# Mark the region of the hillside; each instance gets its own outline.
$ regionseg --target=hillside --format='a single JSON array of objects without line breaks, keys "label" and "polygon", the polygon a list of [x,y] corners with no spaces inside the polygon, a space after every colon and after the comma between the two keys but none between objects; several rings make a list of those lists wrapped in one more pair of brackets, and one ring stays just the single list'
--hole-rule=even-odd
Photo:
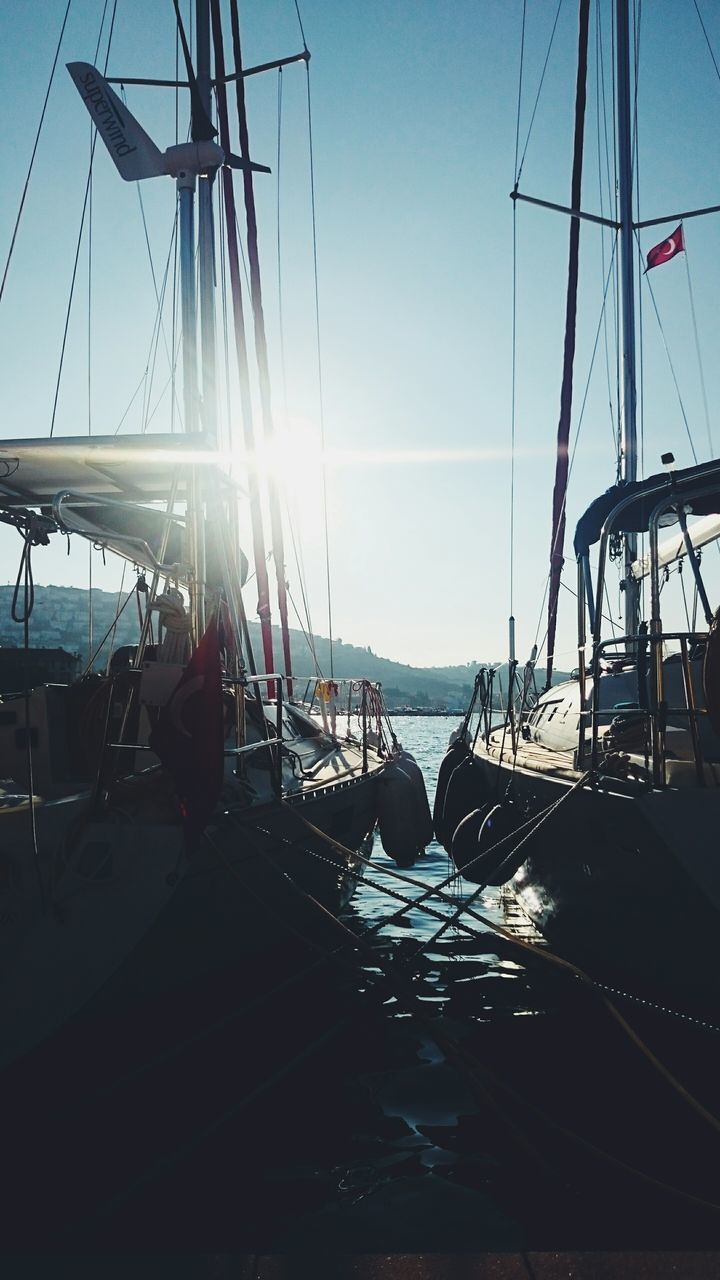
[{"label": "hillside", "polygon": [[[382,683],[389,707],[409,704],[419,707],[435,706],[463,710],[470,696],[477,665],[420,668],[381,657],[369,647],[364,648],[336,640],[333,647],[333,667],[336,678],[368,678]],[[80,654],[83,666],[87,663],[89,637],[87,611],[88,594],[86,589],[38,585],[35,589],[35,605],[30,621],[30,642],[33,647],[60,648]],[[118,599],[113,593],[93,591],[93,647],[97,647],[112,626]],[[11,619],[12,586],[0,586],[0,646],[20,647],[23,642],[23,628]],[[312,680],[316,670],[308,642],[300,630],[291,630],[291,648],[293,667],[299,682],[305,677]],[[136,602],[131,597],[118,621],[114,642],[115,648],[136,643],[138,635],[138,615]],[[327,637],[314,636],[313,641],[321,673],[330,674],[330,646]],[[249,627],[255,654],[261,653],[259,623],[250,621]],[[100,671],[105,666],[109,650],[109,639],[101,648],[93,666]],[[274,650],[279,659],[281,648],[279,628],[273,627]],[[504,667],[499,675],[506,687],[507,672]]]}]

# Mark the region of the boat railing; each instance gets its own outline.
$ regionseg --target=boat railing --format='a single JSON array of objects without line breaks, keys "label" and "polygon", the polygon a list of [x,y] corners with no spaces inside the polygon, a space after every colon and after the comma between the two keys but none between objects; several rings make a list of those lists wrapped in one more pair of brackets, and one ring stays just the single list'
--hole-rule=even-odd
[{"label": "boat railing", "polygon": [[[687,722],[697,785],[705,786],[707,781],[701,729],[702,718],[709,716],[703,695],[698,698],[691,664],[707,642],[707,633],[654,630],[633,636],[623,636],[599,642],[594,646],[589,694],[583,697],[579,719],[578,767],[584,770],[590,748],[590,765],[594,773],[606,771],[600,766],[607,764],[610,752],[621,755],[624,749],[641,746],[648,783],[661,788],[667,786],[668,728],[677,728],[670,722],[679,720]],[[602,690],[609,687],[604,676],[613,666],[627,674],[634,673],[636,697],[608,706],[602,706]],[[683,704],[671,705],[666,698],[668,660],[678,662],[682,677]],[[670,657],[666,653],[667,644],[677,645],[678,651]]]},{"label": "boat railing", "polygon": [[[231,690],[239,696],[237,722],[238,746],[224,748],[224,757],[241,759],[260,751],[269,750],[273,759],[274,787],[278,796],[282,794],[282,732],[284,701],[283,694],[284,676],[278,673],[236,677],[223,675],[223,689]],[[258,686],[264,683],[268,685],[274,684],[276,689],[276,713],[275,736],[270,736],[264,714],[260,720],[260,726],[265,728],[266,736],[256,742],[248,743],[244,741],[245,725],[244,711],[240,701],[244,699],[244,690],[249,684]],[[101,778],[107,779],[107,755],[112,752],[113,762],[117,762],[119,752],[135,752],[155,754],[148,742],[137,741],[138,733],[132,733],[132,740],[126,739],[127,717],[123,717],[118,741],[106,740],[99,773]],[[130,678],[134,686],[139,686],[142,671],[130,670],[124,674]],[[109,772],[114,773],[114,764]]]}]

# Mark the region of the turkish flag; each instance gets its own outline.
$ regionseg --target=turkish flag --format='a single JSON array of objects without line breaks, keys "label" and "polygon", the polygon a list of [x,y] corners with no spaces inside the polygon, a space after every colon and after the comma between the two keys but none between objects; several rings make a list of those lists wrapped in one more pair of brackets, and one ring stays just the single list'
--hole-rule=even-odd
[{"label": "turkish flag", "polygon": [[224,740],[222,679],[217,620],[213,617],[192,656],[181,678],[161,713],[149,739],[149,745],[172,774],[179,798],[188,849],[196,844],[221,793],[224,767]]},{"label": "turkish flag", "polygon": [[670,237],[652,248],[647,255],[647,261],[646,272],[652,268],[668,261],[681,252],[685,251],[683,227],[681,222]]}]

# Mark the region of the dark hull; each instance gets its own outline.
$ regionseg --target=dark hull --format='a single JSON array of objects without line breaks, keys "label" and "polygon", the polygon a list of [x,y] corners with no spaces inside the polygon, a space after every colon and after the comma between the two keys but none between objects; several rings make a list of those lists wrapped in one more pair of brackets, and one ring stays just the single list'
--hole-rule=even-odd
[{"label": "dark hull", "polygon": [[[208,837],[139,938],[123,952],[121,963],[105,962],[91,944],[87,945],[87,969],[95,968],[97,978],[80,1003],[39,1034],[40,1023],[32,1006],[35,987],[31,985],[17,1001],[17,1030],[7,1024],[3,1043],[7,1061],[24,1068],[29,1052],[39,1071],[56,1070],[61,1059],[67,1066],[113,1042],[121,1060],[129,1045],[168,1046],[187,1036],[213,1014],[253,996],[259,967],[290,975],[303,949],[316,958],[319,952],[332,952],[344,939],[335,917],[347,904],[363,872],[355,849],[368,852],[377,815],[377,778],[370,774],[339,786],[322,788],[319,794],[294,805],[271,804],[221,815],[208,826]],[[345,853],[309,830],[303,818],[346,848]],[[141,853],[152,859],[153,850],[149,839]],[[44,972],[53,966],[52,951],[48,948]]]},{"label": "dark hull", "polygon": [[527,858],[510,882],[511,892],[554,950],[600,980],[687,1011],[720,1017],[720,886],[714,866],[720,805],[712,792],[648,792],[634,796],[615,790],[585,786],[572,794],[570,781],[476,756],[472,765],[477,806],[502,797],[511,784],[520,824],[564,797],[568,797],[527,842]]},{"label": "dark hull", "polygon": [[[334,792],[330,791],[295,806],[269,805],[223,816],[209,831],[210,836],[150,932],[98,996],[98,1002],[147,989],[151,979],[159,991],[180,987],[205,973],[212,974],[244,964],[249,956],[293,944],[298,937],[307,937],[331,946],[338,933],[331,920],[347,905],[362,874],[362,865],[355,853],[375,827],[376,811],[376,780],[368,776]],[[303,818],[349,850],[346,855],[308,829]]]}]

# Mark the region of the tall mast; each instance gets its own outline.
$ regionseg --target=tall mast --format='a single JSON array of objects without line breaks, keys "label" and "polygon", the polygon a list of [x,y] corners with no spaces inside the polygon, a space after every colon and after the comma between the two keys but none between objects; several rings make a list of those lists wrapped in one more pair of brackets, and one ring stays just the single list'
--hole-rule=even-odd
[{"label": "tall mast", "polygon": [[[217,444],[217,425],[215,383],[215,334],[212,187],[211,169],[208,174],[199,176],[198,201],[198,270],[202,381],[198,409],[203,429],[211,446]],[[205,517],[205,485],[200,467],[193,469],[191,507],[188,521],[191,531],[193,563],[197,581],[195,614],[198,637],[205,629],[205,584],[206,572]],[[211,107],[211,83],[209,21],[209,0],[196,0],[196,76],[198,93],[202,106],[210,119]]]},{"label": "tall mast", "polygon": [[[177,179],[180,237],[181,292],[184,415],[186,433],[191,434],[198,432],[198,405],[195,264],[195,198],[196,176],[190,169],[179,171]],[[189,583],[190,603],[193,636],[196,642],[204,629],[204,528],[198,468],[193,467],[187,497],[187,525],[190,541],[190,554],[193,570]]]},{"label": "tall mast", "polygon": [[[269,368],[263,309],[259,258],[257,225],[252,172],[249,163],[242,170],[247,224],[247,240],[251,299],[253,311],[255,347],[258,366],[260,398],[265,441],[271,446],[274,437]],[[289,634],[282,517],[277,483],[271,473],[268,478],[268,491],[273,554],[277,579],[278,603],[282,637],[284,662],[288,693],[292,696],[292,671]],[[237,0],[231,0],[231,19],[240,146],[240,154],[248,163],[250,158],[249,143]]]},{"label": "tall mast", "polygon": [[[222,171],[227,249],[234,323],[235,343],[239,381],[242,427],[247,453],[251,459],[256,452],[254,423],[243,306],[236,223],[236,211],[232,170],[226,165]],[[260,620],[265,670],[269,674],[275,670],[273,651],[272,627],[261,498],[257,468],[252,464],[248,469],[247,479],[258,598],[258,615]],[[226,76],[219,0],[210,0],[215,58],[216,88],[220,142],[226,154],[231,152],[226,87]],[[268,684],[268,697],[274,697],[274,684]]]},{"label": "tall mast", "polygon": [[[214,272],[213,174],[200,178],[198,193],[198,273],[201,333],[202,377],[202,425],[214,445],[217,441],[217,407],[216,398]],[[210,15],[209,0],[196,0],[196,12],[197,84],[201,103],[209,118],[211,114]]]},{"label": "tall mast", "polygon": [[[620,276],[621,288],[623,397],[621,421],[621,479],[627,483],[637,480],[636,379],[635,346],[634,255],[632,211],[633,182],[629,12],[629,0],[616,0],[616,18],[617,132],[619,164]],[[639,604],[637,587],[629,568],[637,557],[637,539],[635,533],[624,536],[625,630],[627,635],[636,635],[639,624]]]}]

